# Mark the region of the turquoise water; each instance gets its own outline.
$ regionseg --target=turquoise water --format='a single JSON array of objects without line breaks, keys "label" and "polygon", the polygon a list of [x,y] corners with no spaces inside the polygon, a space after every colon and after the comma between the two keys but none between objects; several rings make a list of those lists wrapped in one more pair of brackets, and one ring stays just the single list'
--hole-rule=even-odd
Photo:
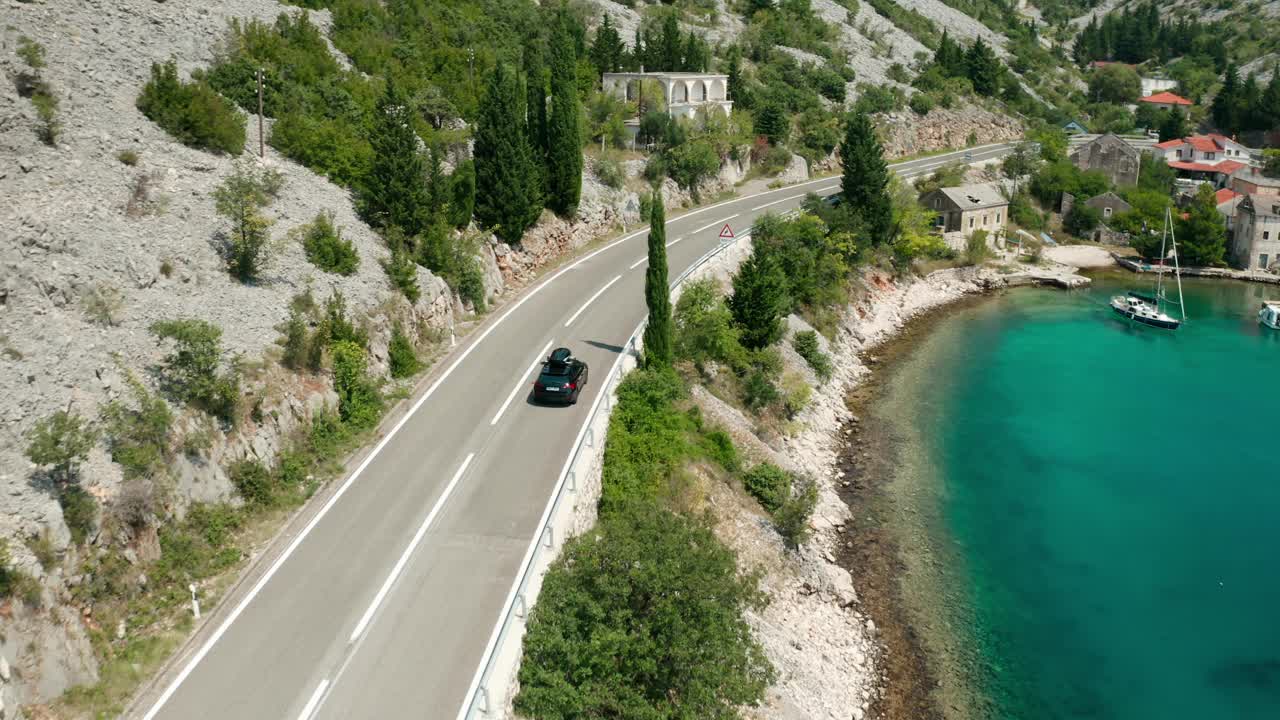
[{"label": "turquoise water", "polygon": [[962,632],[979,648],[987,694],[1005,718],[1145,718],[1280,719],[1280,335],[1255,321],[1263,297],[1280,298],[1280,288],[1206,281],[1186,283],[1189,322],[1176,333],[1131,326],[1111,316],[1104,304],[1109,295],[1132,285],[1131,278],[1100,279],[1088,292],[1018,291],[957,313],[940,324],[909,361],[911,383],[898,382],[896,407],[914,407],[908,420],[936,477],[939,556],[957,556],[973,625]]}]

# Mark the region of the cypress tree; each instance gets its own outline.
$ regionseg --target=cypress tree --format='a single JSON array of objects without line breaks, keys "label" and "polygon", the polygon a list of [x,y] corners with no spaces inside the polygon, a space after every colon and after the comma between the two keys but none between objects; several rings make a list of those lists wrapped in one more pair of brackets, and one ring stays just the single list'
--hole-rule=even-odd
[{"label": "cypress tree", "polygon": [[601,25],[597,32],[590,54],[592,62],[598,72],[603,74],[620,70],[624,48],[619,34],[613,26],[609,15],[605,14]]},{"label": "cypress tree", "polygon": [[576,211],[581,193],[583,163],[580,118],[575,58],[568,11],[561,9],[557,15],[551,43],[551,78],[552,92],[550,116],[548,122],[547,189],[547,206],[562,216],[572,216]]},{"label": "cypress tree", "polygon": [[1240,121],[1241,129],[1246,131],[1266,129],[1268,122],[1262,115],[1261,93],[1256,74],[1251,72],[1246,78],[1241,88],[1240,97]]},{"label": "cypress tree", "polygon": [[470,223],[474,209],[475,199],[475,177],[474,162],[466,161],[456,168],[450,179],[449,221],[455,227],[461,229],[466,228]]},{"label": "cypress tree", "polygon": [[745,261],[733,279],[733,293],[728,299],[727,304],[738,328],[743,346],[750,349],[758,349],[766,347],[779,339],[782,334],[781,318],[790,305],[787,287],[787,279],[774,253],[757,253]]},{"label": "cypress tree", "polygon": [[410,238],[420,233],[428,224],[430,213],[430,197],[424,180],[425,166],[419,147],[419,139],[413,128],[408,103],[389,77],[383,95],[378,102],[370,140],[374,154],[369,170],[362,182],[360,204],[362,216],[372,225],[379,228],[400,227]]},{"label": "cypress tree", "polygon": [[842,191],[843,198],[853,215],[861,220],[871,245],[884,245],[892,239],[892,204],[887,190],[889,182],[888,171],[881,146],[869,117],[865,112],[854,111],[846,121],[845,136],[840,148],[840,155],[843,168]]},{"label": "cypress tree", "polygon": [[648,264],[645,277],[645,297],[649,315],[644,335],[644,356],[646,365],[651,367],[672,365],[673,359],[673,336],[665,236],[665,212],[660,191],[655,190],[651,207],[648,241]]},{"label": "cypress tree", "polygon": [[1273,68],[1271,77],[1262,95],[1260,112],[1263,128],[1268,130],[1280,126],[1280,63],[1276,63]]},{"label": "cypress tree", "polygon": [[756,116],[753,129],[756,135],[766,137],[771,145],[776,145],[786,141],[789,135],[790,127],[790,119],[784,108],[778,102],[771,100],[762,107]]},{"label": "cypress tree", "polygon": [[1165,142],[1169,140],[1185,137],[1187,133],[1186,118],[1180,107],[1176,107],[1164,113],[1158,130],[1159,134],[1160,142]]},{"label": "cypress tree", "polygon": [[984,96],[992,96],[997,92],[999,85],[1000,66],[998,58],[980,36],[970,48],[967,54],[968,75],[973,85],[975,92]]},{"label": "cypress tree", "polygon": [[1222,87],[1212,102],[1211,112],[1215,125],[1221,130],[1232,135],[1240,130],[1240,82],[1236,66],[1233,62],[1227,66]]},{"label": "cypress tree", "polygon": [[475,167],[475,217],[483,225],[490,228],[506,242],[518,243],[526,229],[535,222],[541,210],[538,169],[533,160],[519,95],[519,86],[514,75],[500,62],[490,75],[487,92],[480,105],[476,126],[473,156]]},{"label": "cypress tree", "polygon": [[680,70],[682,63],[682,43],[678,22],[674,14],[668,14],[663,22],[660,44],[660,56],[661,70],[671,72]]},{"label": "cypress tree", "polygon": [[547,190],[545,172],[549,150],[548,136],[547,87],[546,69],[544,65],[542,52],[535,39],[525,46],[524,58],[526,102],[525,110],[529,141],[533,151],[533,159],[540,175],[540,189],[544,196]]}]

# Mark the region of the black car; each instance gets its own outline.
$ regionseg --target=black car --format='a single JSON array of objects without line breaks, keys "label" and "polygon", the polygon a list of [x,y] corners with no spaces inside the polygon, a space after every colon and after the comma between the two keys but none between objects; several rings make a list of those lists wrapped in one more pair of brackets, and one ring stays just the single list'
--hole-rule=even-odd
[{"label": "black car", "polygon": [[586,363],[573,357],[569,348],[557,348],[552,352],[543,365],[539,375],[533,386],[533,400],[539,402],[559,402],[572,404],[577,402],[581,392],[588,380],[588,367]]}]

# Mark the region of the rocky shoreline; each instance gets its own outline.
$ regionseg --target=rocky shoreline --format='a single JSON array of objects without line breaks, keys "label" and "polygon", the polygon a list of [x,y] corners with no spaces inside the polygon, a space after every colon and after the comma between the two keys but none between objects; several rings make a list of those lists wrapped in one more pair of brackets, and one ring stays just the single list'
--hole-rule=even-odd
[{"label": "rocky shoreline", "polygon": [[874,666],[855,682],[873,681],[876,687],[864,709],[866,717],[939,720],[950,715],[941,708],[936,690],[943,685],[932,666],[928,645],[911,617],[899,583],[904,567],[896,538],[874,519],[873,506],[879,501],[894,461],[892,438],[868,421],[867,409],[898,360],[908,354],[944,314],[936,311],[972,302],[1014,286],[1039,285],[1073,288],[1090,283],[1065,266],[1043,267],[1022,266],[1011,272],[994,268],[959,268],[936,271],[923,278],[900,279],[877,270],[864,275],[862,297],[847,306],[830,352],[837,370],[833,381],[815,391],[810,407],[801,415],[806,429],[785,441],[785,456],[822,481],[822,495],[814,520],[815,533],[811,548],[831,568],[847,571],[856,589],[855,609],[875,650]]}]

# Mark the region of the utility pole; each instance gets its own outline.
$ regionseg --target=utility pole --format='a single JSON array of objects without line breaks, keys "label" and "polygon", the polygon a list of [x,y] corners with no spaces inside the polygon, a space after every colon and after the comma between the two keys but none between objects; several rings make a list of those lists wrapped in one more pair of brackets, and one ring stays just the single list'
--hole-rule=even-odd
[{"label": "utility pole", "polygon": [[260,159],[265,156],[263,136],[263,71],[260,67],[256,72],[258,97],[258,116],[259,144]]},{"label": "utility pole", "polygon": [[472,95],[475,96],[474,71],[474,49],[470,47],[468,49],[469,79]]}]

